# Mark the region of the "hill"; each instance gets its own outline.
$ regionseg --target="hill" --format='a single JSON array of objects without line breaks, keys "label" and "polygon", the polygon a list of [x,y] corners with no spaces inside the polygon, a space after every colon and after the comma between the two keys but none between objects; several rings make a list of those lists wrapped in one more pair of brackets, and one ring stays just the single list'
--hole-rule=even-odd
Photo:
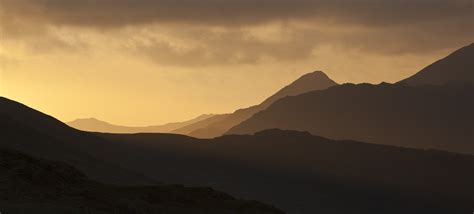
[{"label": "hill", "polygon": [[272,207],[253,201],[238,200],[227,194],[208,188],[185,187],[176,185],[140,186],[115,186],[99,183],[88,179],[86,175],[65,163],[40,159],[16,152],[0,149],[0,201],[1,211],[7,213],[138,213],[168,213],[172,214],[185,213],[235,213],[274,214],[282,212]]},{"label": "hill", "polygon": [[[429,150],[420,150],[370,144],[352,141],[337,141],[315,136],[304,132],[269,130],[250,135],[232,135],[209,139],[200,139],[174,134],[116,134],[88,133],[75,130],[48,116],[13,101],[2,98],[0,104],[2,137],[0,151],[15,149],[27,154],[66,163],[52,163],[36,158],[21,158],[25,155],[6,154],[4,159],[0,159],[0,179],[0,205],[17,210],[26,207],[36,210],[41,210],[52,205],[57,210],[76,210],[78,204],[94,211],[99,210],[109,212],[112,207],[120,207],[121,211],[144,207],[159,208],[164,207],[195,210],[199,207],[215,211],[248,209],[250,213],[260,213],[262,209],[271,211],[275,209],[253,202],[235,201],[227,195],[217,199],[211,195],[220,193],[193,189],[156,184],[155,179],[167,183],[178,183],[188,186],[207,186],[227,192],[239,198],[246,198],[272,204],[291,213],[444,213],[457,213],[470,212],[473,204],[474,156]],[[146,187],[137,182],[141,177],[143,182],[149,182]],[[112,182],[119,185],[100,184]],[[203,202],[196,198],[205,198]]]},{"label": "hill", "polygon": [[83,171],[93,179],[98,181],[115,184],[149,184],[156,183],[155,181],[131,170],[127,170],[117,165],[109,163],[106,158],[94,156],[89,153],[84,151],[84,148],[89,146],[99,147],[109,143],[104,140],[89,133],[78,131],[71,128],[59,121],[49,116],[16,102],[5,98],[0,98],[0,148],[18,151],[38,157],[65,162]]},{"label": "hill", "polygon": [[[153,178],[165,181],[176,181],[188,185],[199,184],[216,188],[240,197],[252,199],[272,204],[290,213],[452,213],[459,213],[470,211],[474,200],[472,179],[474,179],[474,156],[430,150],[421,150],[371,144],[353,141],[336,141],[302,132],[277,130],[267,130],[251,135],[229,135],[211,139],[197,139],[168,134],[134,134],[130,135],[110,134],[97,134],[113,144],[108,150],[115,150],[116,157],[111,157],[123,166],[136,169]],[[129,154],[127,161],[121,158],[123,154]]]}]

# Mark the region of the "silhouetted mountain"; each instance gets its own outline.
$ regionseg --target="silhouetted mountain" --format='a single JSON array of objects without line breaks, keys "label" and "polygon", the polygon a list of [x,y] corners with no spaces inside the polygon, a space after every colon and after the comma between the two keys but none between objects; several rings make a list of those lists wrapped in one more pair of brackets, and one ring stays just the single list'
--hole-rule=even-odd
[{"label": "silhouetted mountain", "polygon": [[[188,213],[192,211],[198,213],[282,213],[275,209],[256,202],[237,200],[227,195],[209,189],[199,188],[188,188],[173,186],[147,186],[139,187],[135,185],[142,185],[158,184],[154,180],[135,172],[135,169],[121,166],[122,161],[128,162],[133,148],[128,145],[123,147],[119,146],[93,134],[76,130],[49,116],[21,104],[5,98],[0,98],[0,199],[1,213],[10,210],[14,213],[27,210],[50,210],[61,210],[57,212],[76,212],[79,205],[111,213],[143,213],[143,207],[149,213]],[[19,151],[26,154],[51,160],[64,162],[68,164],[39,160],[14,152],[8,152],[4,149]],[[78,171],[68,165],[76,167],[85,173],[91,180],[114,184],[114,186],[105,185],[91,181]],[[192,138],[185,136],[173,135],[172,139],[178,142],[185,141]],[[133,187],[120,187],[116,184],[125,185],[134,185]],[[167,135],[163,135],[165,140]]]},{"label": "silhouetted mountain", "polygon": [[[267,130],[251,135],[229,135],[211,139],[197,139],[169,134],[134,134],[130,135],[110,134],[97,134],[111,142],[109,150],[114,150],[115,157],[109,157],[126,167],[135,169],[152,177],[166,182],[175,181],[188,185],[199,185],[211,186],[237,196],[266,202],[274,205],[290,213],[409,213],[456,213],[471,212],[474,201],[474,156],[430,150],[420,150],[348,141],[335,141],[302,132],[274,130]],[[128,158],[124,161],[123,154],[128,154]]]},{"label": "silhouetted mountain", "polygon": [[290,84],[290,85],[286,86],[270,97],[268,98],[260,104],[262,110],[268,107],[276,101],[282,98],[289,96],[293,96],[316,90],[323,90],[333,86],[339,85],[331,79],[324,73],[321,71],[316,71],[314,72],[305,74]]},{"label": "silhouetted mountain", "polygon": [[[313,92],[293,97],[281,99],[265,111],[255,115],[246,121],[232,128],[228,133],[252,133],[270,128],[278,128],[309,131],[315,134],[337,139],[353,139],[377,143],[419,148],[431,148],[468,153],[474,153],[474,129],[472,124],[473,116],[472,108],[474,96],[472,86],[474,82],[474,44],[471,44],[428,66],[414,76],[402,81],[397,85],[381,84],[377,86],[372,86],[367,84],[355,85],[348,84],[331,88],[325,91]],[[434,85],[431,87],[411,87],[407,85],[415,86]]]},{"label": "silhouetted mountain", "polygon": [[231,114],[219,115],[219,117],[213,117],[208,119],[188,126],[178,130],[173,131],[173,133],[184,134],[191,136],[202,138],[211,138],[220,136],[236,125],[244,121],[249,118],[254,114],[265,109],[278,99],[288,96],[292,96],[315,90],[322,90],[338,84],[330,79],[327,75],[320,71],[316,71],[304,75],[289,85],[283,88],[260,104],[248,108],[240,109]]},{"label": "silhouetted mountain", "polygon": [[474,43],[460,49],[456,51],[444,58],[426,67],[419,72],[412,76],[400,82],[404,83],[411,85],[421,85],[432,84],[439,85],[451,83],[469,83],[474,84]]},{"label": "silhouetted mountain", "polygon": [[213,213],[252,213],[256,214],[267,213],[283,213],[277,209],[252,201],[238,200],[224,193],[218,192],[210,188],[190,188],[174,185],[144,186],[133,186],[123,187],[108,185],[89,180],[86,175],[65,163],[34,158],[30,156],[15,152],[0,149],[0,202],[1,212],[10,213],[129,213],[200,213],[204,214]]},{"label": "silhouetted mountain", "polygon": [[162,125],[139,127],[121,126],[112,124],[99,120],[95,118],[79,119],[72,121],[66,124],[74,128],[85,131],[97,132],[114,133],[167,133],[180,128],[206,119],[215,116],[210,114],[205,114],[197,117],[188,121],[180,122],[169,123]]},{"label": "silhouetted mountain", "polygon": [[231,129],[228,134],[241,134],[252,133],[271,128],[277,128],[293,130],[302,130],[334,139],[351,139],[374,143],[417,148],[430,148],[474,154],[474,98],[474,85],[418,86],[410,86],[403,84],[392,85],[384,83],[379,85],[361,84],[357,85],[349,84],[334,87],[321,91],[315,91],[292,97],[283,98],[265,110],[258,113],[246,121]]},{"label": "silhouetted mountain", "polygon": [[92,179],[109,183],[124,184],[145,184],[156,183],[155,181],[132,171],[124,169],[114,164],[107,163],[106,158],[98,157],[94,157],[90,154],[82,150],[89,145],[97,147],[108,143],[105,140],[88,133],[75,130],[71,128],[59,121],[49,116],[16,102],[0,97],[0,148],[5,148],[19,151],[39,157],[55,160],[63,161],[72,165],[87,173]]},{"label": "silhouetted mountain", "polygon": [[[88,176],[94,176],[93,180],[116,181],[110,178],[116,176],[124,183],[137,184],[138,177],[130,171],[135,171],[148,177],[168,183],[180,183],[191,186],[208,186],[228,192],[240,198],[247,198],[273,204],[292,213],[454,213],[471,212],[473,201],[474,157],[446,152],[409,149],[347,141],[335,141],[301,132],[270,130],[251,135],[233,135],[210,139],[200,139],[174,134],[112,134],[88,133],[75,130],[48,116],[13,101],[1,98],[0,103],[1,126],[0,147],[16,149],[28,154],[54,160],[62,160],[71,165],[76,166]],[[53,205],[54,210],[70,210],[82,205],[91,209],[118,212],[125,212],[145,207],[158,208],[162,212],[171,213],[203,206],[216,212],[227,209],[234,211],[246,210],[250,213],[261,213],[264,209],[272,213],[273,209],[257,203],[237,201],[209,190],[207,194],[203,189],[178,188],[167,186],[127,187],[111,186],[93,182],[74,169],[64,164],[39,162],[35,159],[7,161],[18,158],[7,154],[5,159],[0,155],[0,170],[0,185],[0,203],[3,213],[5,206],[17,210],[24,207],[36,210]],[[161,209],[163,206],[173,210],[175,204],[178,211]]]}]

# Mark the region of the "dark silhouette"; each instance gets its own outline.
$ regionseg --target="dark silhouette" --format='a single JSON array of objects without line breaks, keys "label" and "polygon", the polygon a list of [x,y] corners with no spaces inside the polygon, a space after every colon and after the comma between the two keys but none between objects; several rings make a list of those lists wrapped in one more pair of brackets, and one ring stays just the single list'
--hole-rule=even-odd
[{"label": "dark silhouette", "polygon": [[0,129],[2,134],[0,136],[0,148],[5,148],[22,152],[36,156],[53,160],[63,161],[83,171],[95,180],[115,184],[151,184],[156,182],[144,176],[134,172],[109,163],[100,157],[94,157],[82,151],[87,144],[94,145],[103,145],[108,143],[104,140],[89,133],[78,131],[71,128],[59,121],[47,115],[29,108],[19,103],[4,98],[0,98]]},{"label": "dark silhouette", "polygon": [[[5,207],[10,207],[13,212],[17,212],[25,207],[31,206],[30,211],[40,207],[62,210],[72,212],[77,209],[78,204],[86,204],[94,209],[115,213],[141,213],[145,210],[155,213],[160,213],[165,210],[169,213],[188,213],[192,211],[200,213],[282,213],[274,208],[254,202],[237,200],[223,193],[203,188],[187,188],[176,186],[149,186],[159,184],[155,180],[138,173],[132,168],[125,169],[117,159],[128,160],[128,155],[117,156],[117,151],[126,151],[126,147],[118,148],[112,143],[93,134],[76,130],[49,116],[16,102],[0,97],[0,205],[4,205],[1,211],[6,212]],[[66,164],[31,158],[28,154],[45,159],[64,162]],[[128,209],[122,206],[130,206],[137,207],[138,211],[133,208]],[[115,185],[132,185],[135,187],[120,187]],[[91,180],[87,178],[74,167],[84,172]],[[97,183],[95,181],[103,182],[114,186]],[[17,154],[14,150],[28,155]],[[135,185],[148,185],[139,187]]]},{"label": "dark silhouette", "polygon": [[[363,143],[352,141],[335,141],[301,132],[276,130],[268,130],[251,135],[232,135],[209,139],[197,139],[169,134],[137,134],[131,135],[109,134],[98,134],[112,143],[109,150],[113,150],[113,154],[108,157],[117,160],[122,166],[135,169],[149,176],[166,182],[173,181],[189,185],[200,185],[211,186],[237,196],[261,201],[272,204],[290,213],[453,213],[470,212],[474,201],[474,156],[430,150],[420,150]],[[128,154],[126,161],[122,158],[124,154]]]},{"label": "dark silhouette", "polygon": [[206,120],[201,121],[173,131],[173,133],[182,134],[202,138],[211,138],[220,136],[226,132],[231,128],[235,126],[249,118],[254,114],[266,108],[279,99],[288,96],[292,96],[315,90],[322,90],[338,84],[330,79],[327,75],[320,71],[316,71],[304,75],[262,102],[261,104],[238,110],[231,114],[217,115]]},{"label": "dark silhouette", "polygon": [[185,126],[210,118],[215,115],[208,114],[204,114],[197,117],[188,121],[169,123],[162,125],[149,126],[141,127],[137,127],[123,126],[111,124],[97,119],[96,118],[78,119],[67,123],[67,125],[80,130],[87,131],[97,132],[114,133],[167,133]]},{"label": "dark silhouette", "polygon": [[448,56],[432,64],[423,69],[419,72],[412,76],[400,82],[404,83],[411,85],[425,85],[429,84],[440,85],[451,83],[469,83],[474,84],[474,43],[457,50]]},{"label": "dark silhouette", "polygon": [[[20,150],[25,153],[53,160],[60,160],[79,168],[88,176],[107,183],[135,184],[148,182],[152,184],[156,180],[168,183],[179,183],[190,186],[209,186],[232,194],[240,198],[246,198],[272,204],[291,213],[398,213],[402,212],[427,213],[459,213],[469,211],[473,202],[474,156],[464,155],[431,150],[427,151],[347,141],[335,141],[301,132],[274,130],[270,130],[251,135],[231,135],[207,140],[172,134],[112,134],[88,133],[75,130],[48,116],[13,101],[2,98],[0,102],[0,112],[2,124],[1,147]],[[148,195],[140,190],[123,192],[102,185],[85,193],[85,197],[91,193],[96,199],[113,206],[118,198],[107,198],[109,194],[123,195],[125,201],[142,193]],[[69,200],[67,194],[49,202],[55,204],[59,204],[58,199]],[[39,187],[49,189],[48,183],[40,182]],[[62,185],[58,191],[67,191],[67,185]]]},{"label": "dark silhouette", "polygon": [[239,134],[252,133],[271,128],[276,128],[308,131],[315,134],[335,139],[353,139],[373,143],[425,149],[429,148],[474,154],[474,113],[471,109],[474,109],[474,85],[421,86],[415,87],[401,84],[393,85],[383,83],[379,85],[361,84],[357,85],[347,84],[322,91],[316,91],[293,97],[281,99],[267,109],[256,114],[251,118],[230,130],[228,134]]},{"label": "dark silhouette", "polygon": [[199,213],[204,214],[213,213],[217,214],[224,213],[250,213],[257,214],[284,213],[276,209],[254,201],[238,200],[224,193],[208,188],[185,187],[177,185],[129,186],[122,187],[103,184],[90,180],[82,172],[64,163],[36,158],[16,152],[0,149],[0,205],[2,213],[85,213],[122,213],[126,214],[161,213]]}]

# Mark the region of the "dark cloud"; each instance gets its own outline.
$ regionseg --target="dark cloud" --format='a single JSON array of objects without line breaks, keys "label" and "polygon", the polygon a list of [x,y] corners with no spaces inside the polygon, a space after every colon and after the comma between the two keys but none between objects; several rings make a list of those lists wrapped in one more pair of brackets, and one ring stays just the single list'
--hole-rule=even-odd
[{"label": "dark cloud", "polygon": [[[181,40],[186,47],[175,46],[167,40],[153,37],[145,38],[146,43],[139,39],[131,42],[130,50],[136,54],[141,54],[158,63],[186,66],[197,66],[223,64],[255,64],[264,60],[291,61],[304,60],[313,56],[312,51],[319,46],[326,45],[337,46],[362,52],[388,55],[417,54],[460,47],[474,41],[474,1],[470,0],[232,0],[0,0],[0,32],[3,38],[21,40],[28,43],[31,49],[48,51],[58,49],[64,49],[70,52],[95,47],[80,38],[73,43],[64,40],[48,30],[52,27],[80,30],[91,29],[112,38],[122,29],[130,27],[137,29],[153,26],[161,26],[169,29],[165,31],[155,30],[153,34],[164,35]],[[258,38],[247,30],[252,27],[270,25],[275,23],[281,24],[277,33],[282,39],[274,41],[270,38]],[[216,32],[212,29],[216,27],[222,30]]]},{"label": "dark cloud", "polygon": [[245,25],[278,20],[299,19],[310,19],[315,18],[357,23],[380,25],[395,24],[410,24],[424,22],[433,22],[447,19],[456,22],[465,22],[473,16],[473,0],[1,0],[3,10],[11,17],[32,21],[53,23],[63,25],[73,25],[111,27],[129,25],[168,22],[176,22],[210,24],[232,24]]},{"label": "dark cloud", "polygon": [[141,54],[153,61],[160,64],[167,64],[185,66],[193,66],[245,64],[255,64],[267,60],[292,61],[305,60],[310,56],[313,49],[318,43],[316,37],[306,39],[301,37],[298,32],[279,26],[278,28],[279,34],[284,34],[282,40],[268,41],[263,38],[258,38],[247,30],[239,29],[222,29],[217,32],[204,27],[194,27],[190,29],[182,30],[176,29],[172,32],[168,32],[168,36],[184,41],[191,45],[185,48],[174,45],[166,41],[154,38],[148,38],[144,40],[134,40],[133,49],[136,54]]}]

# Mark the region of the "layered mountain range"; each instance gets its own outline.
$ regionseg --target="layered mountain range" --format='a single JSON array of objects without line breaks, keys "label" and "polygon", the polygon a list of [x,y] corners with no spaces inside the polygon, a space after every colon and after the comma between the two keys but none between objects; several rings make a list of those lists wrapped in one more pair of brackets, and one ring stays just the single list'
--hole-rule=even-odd
[{"label": "layered mountain range", "polygon": [[[314,72],[303,76],[260,104],[228,114],[201,117],[172,131],[202,137],[198,138],[179,134],[143,133],[139,130],[130,131],[135,134],[87,132],[74,129],[52,117],[9,99],[0,98],[0,203],[3,212],[27,212],[130,213],[282,213],[267,203],[290,213],[472,213],[474,201],[474,112],[474,87],[472,78],[474,53],[474,45],[471,44],[430,65],[410,78],[394,84],[337,84],[321,72]],[[208,186],[214,188],[195,188],[195,186]],[[265,202],[246,201],[241,198]]]},{"label": "layered mountain range", "polygon": [[[347,140],[338,141],[312,135],[307,132],[268,130],[251,135],[229,135],[212,139],[199,139],[181,135],[145,133],[141,134],[109,134],[81,132],[71,128],[51,117],[10,100],[2,98],[0,104],[2,119],[1,148],[5,157],[0,160],[4,188],[0,188],[3,196],[0,200],[0,204],[5,204],[13,210],[31,206],[53,207],[57,210],[71,210],[84,209],[114,213],[113,206],[137,207],[129,210],[139,209],[178,210],[170,213],[186,213],[190,210],[211,210],[221,214],[225,210],[240,213],[280,213],[275,208],[255,202],[238,200],[234,198],[246,198],[271,204],[290,213],[351,213],[355,210],[360,213],[396,213],[412,211],[418,213],[461,213],[469,210],[474,201],[472,181],[474,177],[474,156],[431,150],[420,150],[372,144]],[[234,196],[214,196],[217,192],[204,193],[199,189],[170,186],[162,183],[171,184],[176,183],[192,186],[209,186],[218,190],[227,192]],[[64,180],[64,185],[51,185],[48,172]],[[31,179],[15,183],[9,176],[17,172],[21,179]],[[23,163],[18,167],[8,162],[11,158],[20,160],[13,163]],[[19,197],[9,197],[12,192],[21,193]],[[41,191],[53,196],[44,198]],[[81,181],[76,186],[76,178]],[[43,159],[62,162],[50,162]],[[24,159],[28,160],[23,167]]]}]

